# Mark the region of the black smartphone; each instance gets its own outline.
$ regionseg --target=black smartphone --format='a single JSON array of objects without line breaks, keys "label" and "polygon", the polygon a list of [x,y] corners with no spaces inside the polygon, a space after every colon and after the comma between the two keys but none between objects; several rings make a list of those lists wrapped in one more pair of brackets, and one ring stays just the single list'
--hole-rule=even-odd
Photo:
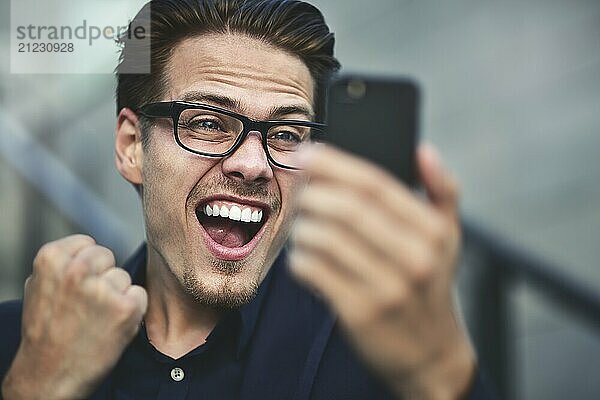
[{"label": "black smartphone", "polygon": [[417,181],[416,176],[415,153],[417,141],[418,124],[419,91],[415,82],[404,78],[351,75],[341,75],[333,78],[328,86],[328,93],[326,121],[328,126],[325,141],[366,158],[382,166],[413,188]]}]

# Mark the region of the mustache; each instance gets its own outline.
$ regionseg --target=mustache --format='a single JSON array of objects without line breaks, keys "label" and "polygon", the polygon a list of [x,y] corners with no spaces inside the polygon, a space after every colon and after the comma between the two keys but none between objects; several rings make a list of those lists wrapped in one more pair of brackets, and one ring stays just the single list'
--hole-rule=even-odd
[{"label": "mustache", "polygon": [[189,194],[187,200],[189,204],[197,205],[200,199],[216,194],[223,194],[241,197],[262,202],[268,204],[273,212],[277,212],[281,207],[281,201],[278,195],[269,190],[265,183],[258,182],[242,183],[226,177],[213,177],[210,181],[196,185]]}]

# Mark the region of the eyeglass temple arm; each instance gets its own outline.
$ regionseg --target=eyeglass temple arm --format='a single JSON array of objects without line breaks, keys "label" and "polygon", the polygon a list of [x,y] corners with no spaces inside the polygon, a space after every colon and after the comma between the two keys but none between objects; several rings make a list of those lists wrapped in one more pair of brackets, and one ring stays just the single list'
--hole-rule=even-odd
[{"label": "eyeglass temple arm", "polygon": [[147,117],[170,117],[172,114],[172,108],[173,104],[170,102],[161,102],[157,103],[151,103],[143,106],[137,109],[137,113],[138,113]]}]

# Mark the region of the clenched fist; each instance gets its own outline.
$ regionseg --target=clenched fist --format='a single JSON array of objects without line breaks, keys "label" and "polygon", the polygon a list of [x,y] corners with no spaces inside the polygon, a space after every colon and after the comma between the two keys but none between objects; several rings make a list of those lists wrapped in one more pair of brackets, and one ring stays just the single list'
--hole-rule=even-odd
[{"label": "clenched fist", "polygon": [[147,296],[143,287],[132,285],[129,275],[122,269],[115,267],[115,260],[111,251],[96,244],[92,238],[82,235],[74,235],[44,245],[39,251],[34,261],[33,272],[25,284],[21,343],[14,360],[2,386],[2,395],[5,400],[18,399],[80,399],[90,395],[118,360],[125,348],[137,332],[147,306]]}]

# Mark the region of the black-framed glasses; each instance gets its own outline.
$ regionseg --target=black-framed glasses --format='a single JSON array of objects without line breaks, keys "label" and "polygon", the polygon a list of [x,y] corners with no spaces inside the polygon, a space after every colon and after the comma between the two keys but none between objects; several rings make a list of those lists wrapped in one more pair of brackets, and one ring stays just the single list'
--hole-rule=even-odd
[{"label": "black-framed glasses", "polygon": [[258,131],[261,135],[263,148],[270,162],[276,166],[289,169],[300,169],[299,151],[303,145],[311,142],[324,134],[325,124],[300,120],[280,120],[256,121],[242,115],[217,107],[204,104],[179,101],[164,102],[150,103],[139,108],[137,112],[145,117],[156,118],[171,118],[173,122],[173,132],[175,140],[181,147],[188,151],[202,156],[213,157],[225,157],[234,153],[250,132]]}]

